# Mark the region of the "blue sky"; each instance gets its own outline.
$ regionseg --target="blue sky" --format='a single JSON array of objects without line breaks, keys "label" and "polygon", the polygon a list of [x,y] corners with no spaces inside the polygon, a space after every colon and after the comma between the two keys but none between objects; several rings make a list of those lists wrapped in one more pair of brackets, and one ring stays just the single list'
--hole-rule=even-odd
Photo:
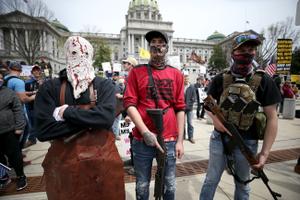
[{"label": "blue sky", "polygon": [[[157,0],[159,7],[161,13],[164,21],[173,21],[174,37],[202,39],[206,39],[210,35],[216,30],[226,35],[236,31],[242,31],[246,29],[252,29],[258,32],[272,24],[281,21],[285,21],[287,17],[295,17],[296,11],[297,0],[183,0]],[[113,33],[118,34],[125,25],[125,16],[127,13],[130,0],[43,0],[54,13],[56,18],[73,32],[85,30],[89,27],[90,29],[104,33]]]}]

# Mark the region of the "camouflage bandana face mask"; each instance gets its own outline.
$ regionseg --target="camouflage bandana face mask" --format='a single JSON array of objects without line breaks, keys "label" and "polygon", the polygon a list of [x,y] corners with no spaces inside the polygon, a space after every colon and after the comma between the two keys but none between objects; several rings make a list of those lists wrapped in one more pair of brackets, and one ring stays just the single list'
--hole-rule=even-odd
[{"label": "camouflage bandana face mask", "polygon": [[158,68],[162,68],[164,67],[166,62],[165,55],[167,54],[168,50],[167,44],[162,46],[150,46],[150,50],[151,56],[149,63],[150,65],[155,67]]}]

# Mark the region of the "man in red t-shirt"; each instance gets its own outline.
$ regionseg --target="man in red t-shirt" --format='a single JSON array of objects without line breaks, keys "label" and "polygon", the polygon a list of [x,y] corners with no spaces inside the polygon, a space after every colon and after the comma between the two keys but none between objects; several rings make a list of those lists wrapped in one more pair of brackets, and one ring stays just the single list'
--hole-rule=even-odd
[{"label": "man in red t-shirt", "polygon": [[[184,97],[184,81],[183,76],[179,70],[166,64],[165,57],[168,51],[168,38],[165,33],[158,31],[150,31],[144,36],[148,42],[151,56],[148,64],[139,65],[132,69],[128,77],[128,81],[124,96],[124,105],[128,113],[135,125],[133,132],[134,137],[132,146],[135,172],[136,172],[136,199],[149,199],[149,185],[151,177],[152,160],[156,155],[156,151],[161,150],[161,148],[157,141],[157,132],[155,126],[145,109],[154,108],[159,108],[164,110],[163,121],[164,129],[162,134],[167,150],[167,158],[166,158],[164,199],[175,199],[175,183],[176,157],[180,159],[183,155],[183,145],[184,113],[185,106]],[[155,103],[155,98],[151,91],[148,72],[150,67],[156,92],[157,103]]]}]

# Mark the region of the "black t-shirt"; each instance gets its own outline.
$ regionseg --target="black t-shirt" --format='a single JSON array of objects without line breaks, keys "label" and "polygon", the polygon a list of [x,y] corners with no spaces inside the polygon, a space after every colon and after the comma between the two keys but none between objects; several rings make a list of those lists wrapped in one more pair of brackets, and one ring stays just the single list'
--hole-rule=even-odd
[{"label": "black t-shirt", "polygon": [[[265,74],[263,76],[262,74],[262,79],[258,88],[256,92],[256,99],[261,105],[263,107],[276,104],[280,102],[281,102],[281,95],[277,88],[275,83],[269,75]],[[223,73],[221,73],[214,77],[214,78],[209,86],[207,94],[212,96],[215,100],[216,99],[218,104],[219,104],[221,93],[222,95],[223,89]],[[239,130],[240,134],[246,139],[257,139],[256,135],[252,132],[257,128],[253,125],[246,131]],[[250,79],[251,75],[250,75],[246,78],[247,82]]]},{"label": "black t-shirt", "polygon": [[[25,82],[25,89],[26,91],[35,92],[33,91],[37,92],[39,88],[39,86],[40,86],[38,81],[32,78],[32,79],[29,80]],[[27,109],[29,110],[33,110],[34,108],[34,101],[30,101],[32,102],[29,102],[25,105],[27,105]]]}]

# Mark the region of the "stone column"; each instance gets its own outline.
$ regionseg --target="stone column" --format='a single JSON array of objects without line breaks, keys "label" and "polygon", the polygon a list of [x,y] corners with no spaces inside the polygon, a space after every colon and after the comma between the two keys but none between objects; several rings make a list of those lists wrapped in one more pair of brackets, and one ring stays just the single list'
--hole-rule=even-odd
[{"label": "stone column", "polygon": [[5,48],[4,43],[4,34],[2,29],[0,29],[0,49],[4,49]]},{"label": "stone column", "polygon": [[14,40],[15,44],[15,50],[18,50],[19,48],[18,49],[19,43],[17,39],[18,38],[18,34],[17,30],[14,30],[15,34],[14,38],[15,42]]},{"label": "stone column", "polygon": [[144,36],[144,43],[145,45],[144,46],[147,51],[148,49],[148,42],[145,38]]},{"label": "stone column", "polygon": [[130,38],[131,40],[130,35],[128,32],[127,38],[128,36],[127,40],[127,44],[128,48],[127,57],[130,53],[131,51],[130,44],[131,46],[131,42]]},{"label": "stone column", "polygon": [[131,34],[131,53],[134,54],[134,34]]},{"label": "stone column", "polygon": [[145,49],[145,46],[144,35],[141,34],[141,48]]},{"label": "stone column", "polygon": [[25,44],[27,48],[29,45],[29,41],[27,40],[29,40],[28,36],[29,38],[28,34],[28,30],[25,30]]},{"label": "stone column", "polygon": [[42,44],[43,41],[42,36],[42,32],[40,29],[39,34],[40,39],[39,37],[39,39],[40,51],[42,51],[42,46],[43,42]]},{"label": "stone column", "polygon": [[11,49],[12,50],[16,49],[15,48],[14,45],[14,38],[13,31],[15,30],[10,30],[10,39],[11,45],[10,43]]},{"label": "stone column", "polygon": [[43,51],[46,51],[46,33],[47,32],[43,31],[43,36],[42,37],[43,41],[42,45],[43,47]]}]

